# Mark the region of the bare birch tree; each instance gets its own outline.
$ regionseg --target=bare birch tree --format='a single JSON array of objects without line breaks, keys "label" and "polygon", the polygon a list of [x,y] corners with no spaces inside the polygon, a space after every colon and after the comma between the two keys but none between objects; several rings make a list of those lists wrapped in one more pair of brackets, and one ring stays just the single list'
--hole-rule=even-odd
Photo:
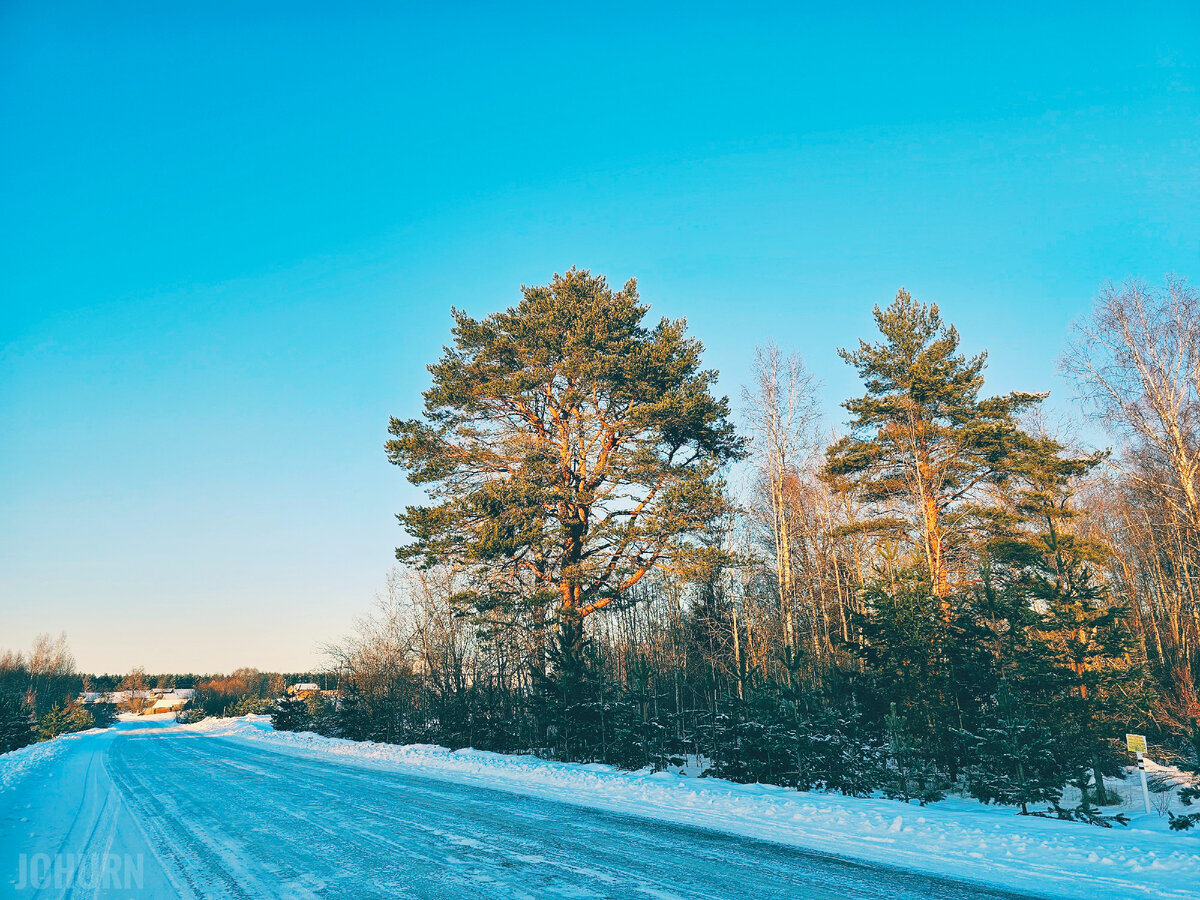
[{"label": "bare birch tree", "polygon": [[[1119,288],[1108,286],[1101,293],[1091,316],[1077,325],[1062,365],[1073,376],[1085,399],[1113,431],[1129,440],[1128,453],[1116,461],[1126,476],[1162,494],[1162,499],[1190,521],[1192,528],[1200,528],[1200,297],[1185,281],[1170,276],[1162,289],[1154,289],[1134,280]],[[1164,484],[1156,475],[1166,472],[1171,478]]]},{"label": "bare birch tree", "polygon": [[1090,316],[1076,325],[1062,365],[1078,386],[1085,402],[1123,444],[1110,463],[1118,474],[1115,513],[1107,519],[1118,564],[1116,576],[1125,589],[1148,652],[1153,649],[1183,709],[1191,715],[1200,707],[1194,685],[1200,639],[1200,420],[1200,295],[1182,279],[1169,276],[1161,288],[1135,281],[1103,289]]},{"label": "bare birch tree", "polygon": [[784,355],[773,342],[756,349],[754,365],[754,387],[742,390],[746,417],[752,436],[752,451],[762,488],[767,498],[773,554],[786,649],[790,654],[796,650],[795,617],[796,588],[793,567],[793,530],[796,524],[788,501],[789,483],[797,477],[801,461],[811,454],[817,413],[816,381],[797,354]]}]

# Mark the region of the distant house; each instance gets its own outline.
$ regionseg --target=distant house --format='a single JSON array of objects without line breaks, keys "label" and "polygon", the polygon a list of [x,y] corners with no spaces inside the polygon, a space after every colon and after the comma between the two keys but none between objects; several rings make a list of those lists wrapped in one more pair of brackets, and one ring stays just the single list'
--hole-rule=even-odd
[{"label": "distant house", "polygon": [[157,714],[169,712],[177,712],[186,706],[189,701],[188,698],[183,697],[173,693],[166,693],[158,700],[154,704],[149,710],[151,714]]},{"label": "distant house", "polygon": [[290,686],[288,690],[290,694],[300,699],[304,699],[312,695],[320,693],[319,685],[313,683],[298,683]]}]

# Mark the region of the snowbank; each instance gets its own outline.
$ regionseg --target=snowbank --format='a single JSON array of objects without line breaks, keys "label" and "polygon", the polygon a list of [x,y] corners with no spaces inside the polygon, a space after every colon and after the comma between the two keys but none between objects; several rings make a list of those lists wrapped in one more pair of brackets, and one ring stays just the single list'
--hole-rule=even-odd
[{"label": "snowbank", "polygon": [[65,751],[70,746],[67,742],[108,732],[114,727],[118,729],[131,729],[155,722],[159,728],[173,726],[175,721],[175,713],[165,715],[145,716],[130,714],[122,714],[117,717],[118,724],[105,728],[94,728],[58,736],[50,740],[32,744],[18,750],[0,754],[0,791],[14,787],[17,782],[46,764]]},{"label": "snowbank", "polygon": [[430,745],[398,746],[327,738],[308,733],[274,732],[264,715],[236,719],[212,719],[180,728],[185,731],[253,742],[286,753],[319,757],[342,756],[361,764],[554,799],[578,805],[747,836],[840,856],[1059,897],[1113,897],[1200,898],[1200,837],[1168,832],[1164,818],[1139,812],[1131,815],[1132,827],[1110,830],[1082,824],[1017,816],[1011,808],[986,807],[971,800],[951,799],[924,808],[893,801],[794,791],[775,786],[737,784],[670,773],[622,772],[606,766],[557,763],[528,756],[509,756],[468,749],[453,751]]},{"label": "snowbank", "polygon": [[23,748],[0,755],[0,791],[12,788],[22,779],[48,763],[67,748],[66,741],[87,734],[97,733],[100,729],[93,729],[85,732],[61,736],[51,740],[29,745]]}]

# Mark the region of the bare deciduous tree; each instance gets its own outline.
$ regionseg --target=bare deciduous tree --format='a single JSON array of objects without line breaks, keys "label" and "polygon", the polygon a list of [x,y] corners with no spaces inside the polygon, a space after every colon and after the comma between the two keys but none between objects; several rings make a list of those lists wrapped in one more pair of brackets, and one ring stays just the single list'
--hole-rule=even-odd
[{"label": "bare deciduous tree", "polygon": [[1110,462],[1116,474],[1101,516],[1115,557],[1113,577],[1125,594],[1149,657],[1160,664],[1185,716],[1198,710],[1193,670],[1200,641],[1200,295],[1184,281],[1170,276],[1159,289],[1134,281],[1104,288],[1090,317],[1076,325],[1062,368],[1077,382],[1082,398],[1123,443]]},{"label": "bare deciduous tree", "polygon": [[[1081,388],[1085,399],[1097,410],[1113,430],[1129,439],[1129,453],[1120,458],[1127,476],[1163,493],[1161,498],[1189,519],[1193,528],[1200,527],[1200,297],[1184,280],[1171,277],[1160,290],[1135,281],[1103,290],[1091,316],[1077,325],[1063,365]],[[1166,485],[1155,476],[1165,473],[1171,476]]]},{"label": "bare deciduous tree", "polygon": [[796,588],[793,567],[793,531],[795,524],[788,498],[790,481],[795,481],[802,461],[812,454],[817,413],[816,382],[797,354],[784,355],[773,342],[757,349],[754,364],[754,387],[744,389],[742,395],[752,439],[752,450],[762,489],[767,496],[775,566],[786,648],[790,653],[796,650],[795,617]]}]

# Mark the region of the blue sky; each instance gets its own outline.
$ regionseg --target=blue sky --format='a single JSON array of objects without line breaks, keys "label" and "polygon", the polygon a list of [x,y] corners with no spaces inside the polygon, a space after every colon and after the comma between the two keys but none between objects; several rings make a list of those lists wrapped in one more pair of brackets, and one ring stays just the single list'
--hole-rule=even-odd
[{"label": "blue sky", "polygon": [[1200,279],[1200,8],[1195,4],[954,4],[585,6],[391,4],[336,12],[327,4],[4,3],[0,10],[0,648],[27,646],[37,632],[65,630],[84,670],[227,670],[242,664],[299,670],[318,661],[317,644],[345,632],[381,584],[400,534],[392,515],[415,495],[382,452],[388,415],[415,415],[430,363],[448,337],[450,305],[481,315],[516,302],[519,288],[577,263],[620,283],[635,275],[655,315],[686,316],[733,398],[746,378],[754,346],[769,339],[800,352],[824,383],[830,427],[856,384],[834,351],[871,332],[870,309],[904,286],[958,324],[967,348],[991,350],[990,390],[1051,389],[1056,410],[1072,410],[1054,367],[1067,328],[1105,281],[1176,273]]}]

